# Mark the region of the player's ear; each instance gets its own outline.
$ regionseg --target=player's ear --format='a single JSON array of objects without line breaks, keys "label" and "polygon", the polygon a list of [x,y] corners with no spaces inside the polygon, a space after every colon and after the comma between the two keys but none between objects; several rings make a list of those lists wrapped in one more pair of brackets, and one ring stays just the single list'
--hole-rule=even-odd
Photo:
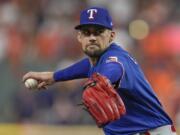
[{"label": "player's ear", "polygon": [[115,38],[116,34],[115,31],[110,31],[111,33],[109,42],[112,42]]},{"label": "player's ear", "polygon": [[81,33],[82,32],[78,31],[77,35],[77,39],[81,44]]}]

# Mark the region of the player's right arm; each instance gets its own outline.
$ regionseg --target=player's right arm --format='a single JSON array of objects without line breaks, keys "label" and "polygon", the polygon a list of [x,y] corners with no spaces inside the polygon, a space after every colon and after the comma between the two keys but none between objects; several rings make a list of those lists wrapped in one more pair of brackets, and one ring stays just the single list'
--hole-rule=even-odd
[{"label": "player's right arm", "polygon": [[31,78],[34,79],[38,81],[38,85],[37,88],[40,89],[46,89],[46,85],[47,86],[51,85],[55,83],[54,77],[53,76],[54,72],[30,72],[26,73],[23,77],[23,81],[24,83],[27,79]]},{"label": "player's right arm", "polygon": [[91,67],[88,58],[86,58],[82,60],[62,70],[58,70],[54,72],[30,72],[26,73],[23,77],[23,82],[30,78],[34,79],[38,81],[38,84],[37,89],[46,88],[47,85],[48,86],[60,81],[64,81],[76,79],[84,78],[88,77],[88,74]]}]

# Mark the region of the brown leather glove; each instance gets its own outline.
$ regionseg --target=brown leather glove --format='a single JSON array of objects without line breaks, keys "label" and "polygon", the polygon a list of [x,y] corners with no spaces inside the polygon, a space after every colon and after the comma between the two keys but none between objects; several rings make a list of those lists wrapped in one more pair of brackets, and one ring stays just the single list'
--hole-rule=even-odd
[{"label": "brown leather glove", "polygon": [[99,127],[101,127],[106,124],[113,121],[118,119],[127,112],[126,111],[126,110],[123,102],[121,98],[114,88],[113,87],[110,82],[106,77],[101,75],[98,73],[94,73],[90,79],[85,83],[84,87],[84,91],[82,97],[83,104],[85,105],[86,109],[94,119]]}]

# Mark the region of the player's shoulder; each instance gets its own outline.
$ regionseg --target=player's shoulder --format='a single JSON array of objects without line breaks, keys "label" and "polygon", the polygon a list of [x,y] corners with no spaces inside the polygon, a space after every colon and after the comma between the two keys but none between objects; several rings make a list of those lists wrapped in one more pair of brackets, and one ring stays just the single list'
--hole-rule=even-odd
[{"label": "player's shoulder", "polygon": [[117,57],[119,59],[123,59],[124,56],[125,58],[128,54],[128,52],[121,47],[122,46],[115,43],[112,43],[103,55],[103,57],[102,55],[103,59],[106,59],[110,57],[110,58],[114,58]]},{"label": "player's shoulder", "polygon": [[118,45],[114,43],[112,43],[104,53],[101,57],[100,59],[100,63],[104,63],[115,62],[121,63],[123,60],[123,56],[124,58],[123,54],[124,56],[126,52],[124,51],[126,50],[124,50]]},{"label": "player's shoulder", "polygon": [[116,54],[117,55],[124,56],[122,55],[127,55],[128,53],[126,50],[121,47],[121,45],[114,43],[112,43],[109,47],[106,52],[107,54],[106,55]]},{"label": "player's shoulder", "polygon": [[138,64],[135,58],[127,51],[121,47],[121,46],[114,43],[112,44],[111,44],[109,48],[106,51],[101,58],[101,63],[117,62],[122,64],[123,65],[128,65],[130,64],[135,65],[133,64],[137,65],[138,65]]}]

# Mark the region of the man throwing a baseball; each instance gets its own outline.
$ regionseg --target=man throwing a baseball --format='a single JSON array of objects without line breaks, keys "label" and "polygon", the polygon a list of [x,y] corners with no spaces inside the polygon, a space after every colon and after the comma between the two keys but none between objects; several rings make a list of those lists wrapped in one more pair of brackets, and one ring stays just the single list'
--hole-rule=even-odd
[{"label": "man throwing a baseball", "polygon": [[[81,45],[83,51],[88,57],[83,59],[71,66],[65,69],[52,72],[30,72],[24,75],[23,80],[25,83],[29,78],[37,80],[37,89],[42,89],[57,82],[82,78],[89,78],[83,87],[84,89],[82,99],[84,105],[96,122],[98,127],[102,127],[104,131],[105,135],[176,135],[175,129],[171,120],[164,110],[150,85],[146,79],[140,67],[133,57],[126,51],[121,48],[120,46],[113,42],[116,33],[113,30],[113,23],[108,11],[106,9],[97,7],[92,7],[81,11],[80,24],[74,28],[78,31],[77,38]],[[33,88],[33,82],[27,85],[29,89]]]}]

